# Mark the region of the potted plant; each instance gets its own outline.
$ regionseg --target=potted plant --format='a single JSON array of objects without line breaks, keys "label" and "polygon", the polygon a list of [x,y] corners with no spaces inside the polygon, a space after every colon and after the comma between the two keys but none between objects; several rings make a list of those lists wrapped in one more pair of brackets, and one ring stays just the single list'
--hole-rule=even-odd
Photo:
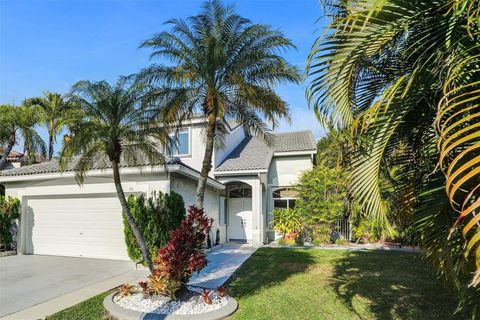
[{"label": "potted plant", "polygon": [[295,241],[303,227],[303,224],[298,210],[292,208],[284,209],[274,209],[272,213],[273,213],[273,218],[272,225],[275,231],[282,233],[284,239],[286,243],[296,242]]}]

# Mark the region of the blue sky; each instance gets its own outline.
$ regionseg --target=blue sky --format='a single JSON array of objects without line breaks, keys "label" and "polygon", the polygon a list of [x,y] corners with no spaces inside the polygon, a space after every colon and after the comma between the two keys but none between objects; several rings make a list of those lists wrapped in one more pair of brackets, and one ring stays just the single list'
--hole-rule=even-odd
[{"label": "blue sky", "polygon": [[[139,43],[154,34],[168,28],[162,23],[171,18],[191,16],[198,13],[202,1],[190,0],[0,0],[0,103],[20,103],[26,97],[37,96],[46,90],[64,93],[78,80],[102,80],[115,81],[119,75],[132,74],[151,63],[148,49],[138,49]],[[268,24],[283,31],[297,46],[297,50],[285,54],[286,59],[303,70],[309,51],[322,23],[317,21],[321,14],[321,8],[318,0],[238,0],[224,2],[235,4],[236,12],[256,23]],[[278,92],[289,104],[292,114],[292,124],[282,123],[278,131],[311,129],[317,138],[323,135],[323,131],[308,107],[304,97],[305,85],[286,85],[278,88]]]}]

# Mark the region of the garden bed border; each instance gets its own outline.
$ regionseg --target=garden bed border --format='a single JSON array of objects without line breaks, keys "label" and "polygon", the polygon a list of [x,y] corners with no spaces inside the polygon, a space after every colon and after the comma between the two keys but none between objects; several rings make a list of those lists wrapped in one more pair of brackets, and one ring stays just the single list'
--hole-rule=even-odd
[{"label": "garden bed border", "polygon": [[160,314],[148,313],[126,309],[116,304],[113,300],[117,292],[115,292],[110,294],[104,299],[103,304],[109,315],[120,320],[158,320],[162,319],[171,320],[219,320],[227,318],[235,312],[238,307],[238,302],[233,298],[229,296],[226,296],[227,304],[219,309],[199,314],[172,314],[168,315]]}]

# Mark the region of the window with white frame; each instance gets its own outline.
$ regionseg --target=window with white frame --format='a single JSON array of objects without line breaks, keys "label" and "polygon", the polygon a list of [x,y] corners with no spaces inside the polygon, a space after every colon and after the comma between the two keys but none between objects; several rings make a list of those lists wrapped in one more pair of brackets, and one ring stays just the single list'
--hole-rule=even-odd
[{"label": "window with white frame", "polygon": [[179,134],[174,133],[170,134],[170,142],[169,147],[167,151],[173,156],[185,156],[190,155],[190,134],[188,129],[184,129],[186,130],[181,130],[177,133]]},{"label": "window with white frame", "polygon": [[[291,188],[277,188],[272,191],[273,209],[280,209],[295,208],[295,204],[297,197],[297,192]],[[269,229],[272,229],[271,221],[273,221],[273,214],[269,212],[268,219],[268,223]]]}]

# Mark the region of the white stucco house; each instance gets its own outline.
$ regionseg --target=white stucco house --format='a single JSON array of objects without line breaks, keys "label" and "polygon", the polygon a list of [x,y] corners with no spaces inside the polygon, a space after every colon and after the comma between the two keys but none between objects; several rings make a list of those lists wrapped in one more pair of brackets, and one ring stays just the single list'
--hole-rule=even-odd
[{"label": "white stucco house", "polygon": [[[129,260],[124,239],[121,208],[113,186],[111,169],[105,168],[91,168],[82,187],[76,184],[73,167],[60,172],[56,160],[43,163],[1,171],[0,183],[6,186],[6,195],[20,198],[22,205],[22,213],[17,238],[18,252],[22,254],[37,254]],[[298,178],[302,171],[312,168],[317,146],[311,131],[303,131],[273,134],[273,143],[270,147],[261,139],[246,135],[242,125],[226,123],[225,147],[214,151],[213,168],[208,180],[204,206],[207,213],[214,219],[213,234],[220,229],[220,242],[235,241],[245,242],[257,246],[272,240],[275,236],[269,222],[273,208],[294,206],[295,194],[289,188]],[[150,194],[155,191],[168,192],[172,190],[182,195],[187,206],[195,203],[195,191],[205,147],[202,132],[206,122],[195,118],[183,123],[183,129],[179,132],[176,159],[163,166],[145,162],[142,167],[121,167],[124,191],[129,194]]]}]

